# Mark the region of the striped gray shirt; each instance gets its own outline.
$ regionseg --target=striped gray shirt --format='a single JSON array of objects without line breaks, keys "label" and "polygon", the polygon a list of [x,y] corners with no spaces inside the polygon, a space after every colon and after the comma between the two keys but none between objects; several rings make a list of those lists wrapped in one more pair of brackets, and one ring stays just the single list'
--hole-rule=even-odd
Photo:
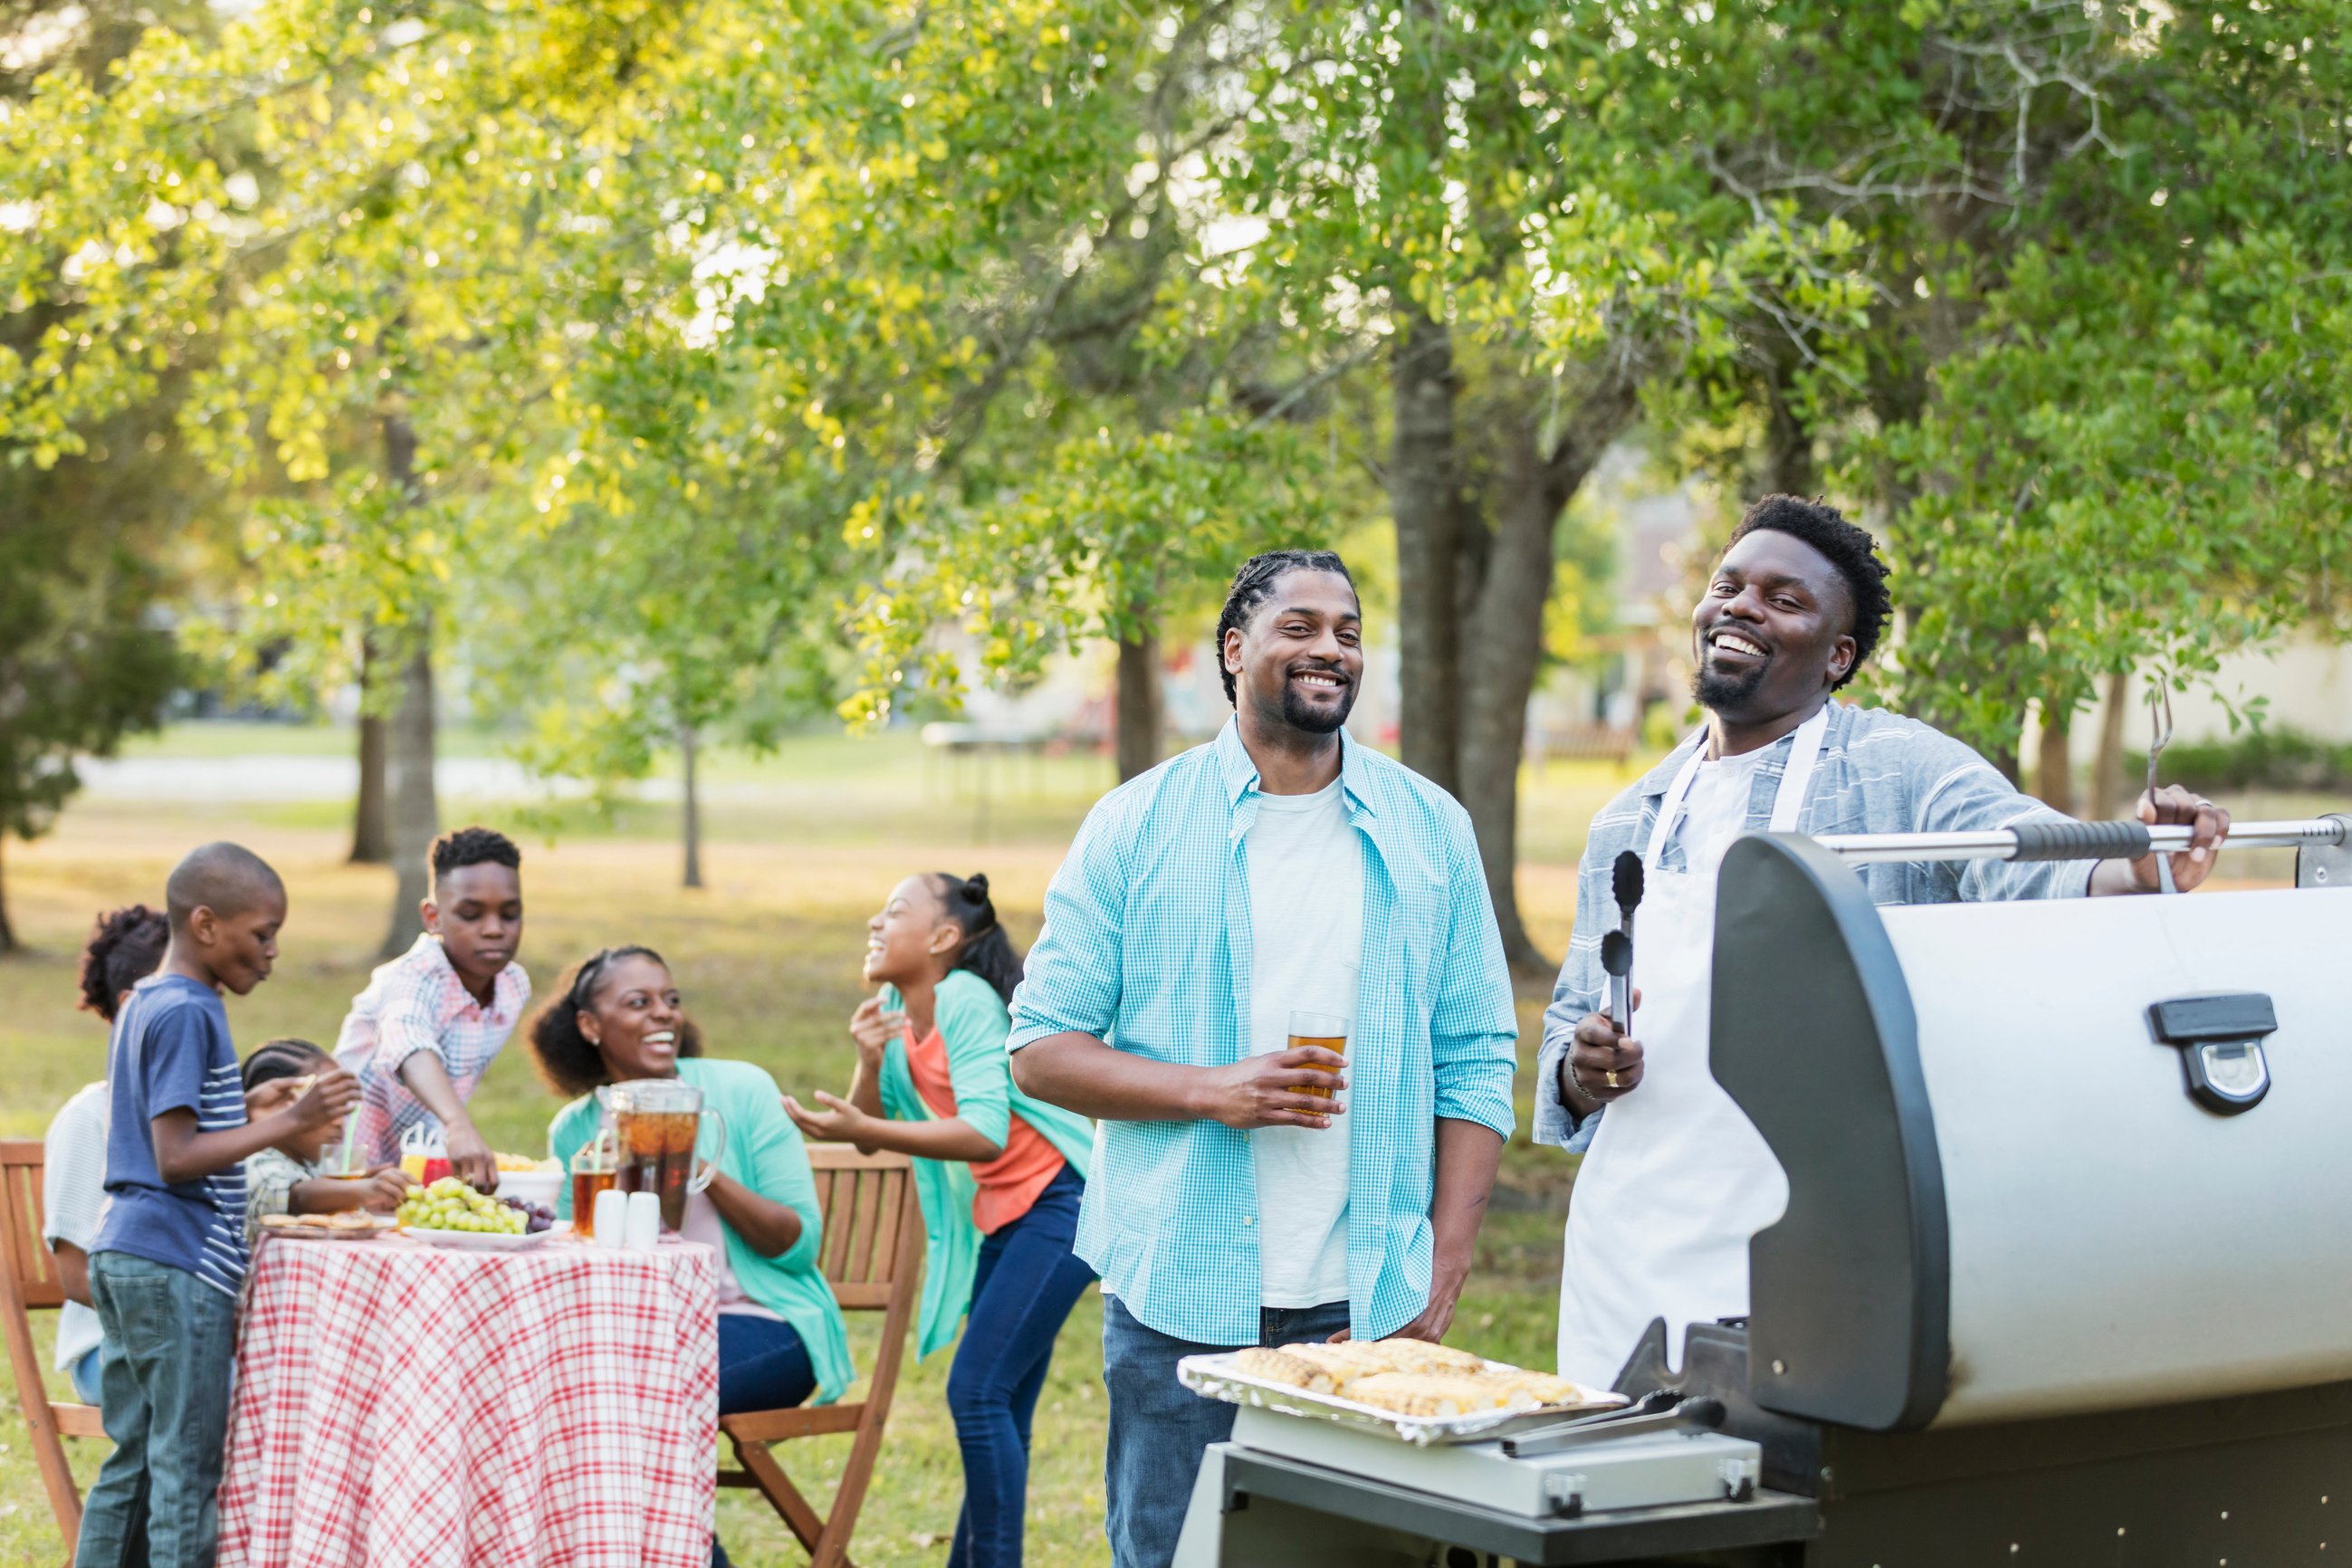
[{"label": "striped gray shirt", "polygon": [[[1833,701],[1812,782],[1798,819],[1798,831],[1810,835],[1980,830],[2064,817],[2018,790],[1983,757],[1964,743],[1910,718]],[[1600,1112],[1578,1121],[1559,1094],[1558,1068],[1579,1021],[1603,1007],[1607,983],[1598,957],[1601,936],[1617,922],[1612,868],[1621,850],[1644,851],[1665,793],[1698,741],[1693,736],[1603,809],[1593,820],[1580,867],[1577,914],[1570,947],[1545,1018],[1535,1093],[1534,1140],[1581,1152],[1598,1130]],[[1971,862],[1869,863],[1853,868],[1880,905],[2078,896],[2087,891],[2091,862]],[[1765,831],[1793,741],[1785,737],[1769,747],[1752,784],[1746,831]],[[1662,852],[1660,870],[1684,870],[1681,844],[1671,840]]]}]

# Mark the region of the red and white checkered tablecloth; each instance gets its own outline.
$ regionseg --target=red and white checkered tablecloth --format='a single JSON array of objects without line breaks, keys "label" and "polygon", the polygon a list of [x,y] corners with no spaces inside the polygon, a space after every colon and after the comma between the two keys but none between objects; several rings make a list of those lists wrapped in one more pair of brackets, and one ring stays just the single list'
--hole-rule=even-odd
[{"label": "red and white checkered tablecloth", "polygon": [[232,1568],[706,1568],[711,1554],[717,1411],[716,1267],[711,1249],[669,1238],[653,1254],[603,1249],[561,1238],[519,1253],[464,1251],[397,1237],[353,1244],[268,1237],[258,1247],[240,1330],[236,1388],[220,1503],[220,1564]]}]

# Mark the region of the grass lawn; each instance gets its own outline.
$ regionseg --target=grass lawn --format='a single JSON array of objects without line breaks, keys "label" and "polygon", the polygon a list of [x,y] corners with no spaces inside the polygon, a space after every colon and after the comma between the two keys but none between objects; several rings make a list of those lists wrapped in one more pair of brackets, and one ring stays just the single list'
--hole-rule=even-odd
[{"label": "grass lawn", "polygon": [[[1044,889],[1086,805],[1108,782],[1107,764],[1090,757],[1002,766],[983,817],[974,783],[925,758],[908,736],[810,738],[766,759],[730,758],[706,774],[728,791],[711,808],[705,890],[678,889],[672,807],[630,807],[617,822],[559,816],[557,837],[524,834],[530,916],[522,959],[539,983],[603,943],[642,941],[667,954],[714,1054],[757,1061],[794,1091],[846,1084],[852,1059],[844,1023],[859,997],[864,920],[898,877],[918,869],[987,870],[1015,936],[1034,936]],[[241,1047],[289,1033],[331,1044],[351,995],[364,984],[389,909],[391,872],[342,865],[349,830],[339,811],[218,802],[155,805],[108,801],[77,805],[49,839],[5,846],[8,907],[28,951],[0,963],[0,1136],[39,1136],[57,1104],[102,1071],[104,1032],[73,1007],[75,956],[94,911],[134,899],[159,901],[163,877],[178,855],[203,838],[234,836],[269,858],[288,878],[292,902],[278,973],[250,997],[228,1002]],[[1524,1131],[1506,1157],[1504,1179],[1453,1341],[1535,1366],[1550,1363],[1567,1161],[1526,1145]],[[1064,1332],[1038,1418],[1029,1511],[1030,1561],[1051,1565],[1103,1563],[1098,1298],[1089,1293]],[[858,1561],[883,1567],[943,1563],[961,1491],[961,1468],[944,1402],[944,1353],[903,1376],[884,1455],[854,1543]],[[1522,895],[1538,942],[1557,953],[1573,916],[1573,853],[1592,811],[1630,777],[1601,765],[1554,764],[1529,784]],[[0,1563],[55,1563],[61,1548],[13,1405],[0,1419]],[[554,1099],[535,1080],[519,1044],[499,1060],[477,1097],[476,1114],[497,1145],[541,1153]],[[146,745],[148,755],[324,754],[334,733],[272,726],[186,726]],[[720,1500],[720,1529],[735,1559],[750,1565],[805,1561],[763,1503],[736,1493]],[[787,1446],[786,1461],[815,1498],[826,1498],[848,1447],[842,1437]],[[1522,994],[1522,1063],[1532,1058],[1541,988]],[[70,1444],[88,1481],[100,1446]],[[473,803],[446,802],[444,815],[462,821]],[[1529,1085],[1518,1084],[1524,1130]]]}]

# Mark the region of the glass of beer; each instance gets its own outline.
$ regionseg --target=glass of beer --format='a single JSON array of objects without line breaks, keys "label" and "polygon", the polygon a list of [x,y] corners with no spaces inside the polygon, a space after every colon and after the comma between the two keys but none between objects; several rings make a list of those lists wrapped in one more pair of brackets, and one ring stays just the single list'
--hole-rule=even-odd
[{"label": "glass of beer", "polygon": [[[1339,1016],[1311,1011],[1295,1010],[1289,1016],[1287,1048],[1319,1047],[1345,1058],[1347,1049],[1348,1020]],[[1330,1100],[1335,1090],[1330,1087],[1302,1087],[1300,1092]]]},{"label": "glass of beer", "polygon": [[573,1233],[583,1239],[593,1240],[593,1214],[597,1194],[614,1187],[618,1179],[620,1161],[617,1137],[610,1128],[603,1128],[574,1155],[570,1164],[572,1187]]}]

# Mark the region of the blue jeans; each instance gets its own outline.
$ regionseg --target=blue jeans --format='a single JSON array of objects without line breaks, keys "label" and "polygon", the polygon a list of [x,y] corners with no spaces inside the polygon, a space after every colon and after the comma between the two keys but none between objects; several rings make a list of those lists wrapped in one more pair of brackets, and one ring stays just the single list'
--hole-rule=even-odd
[{"label": "blue jeans", "polygon": [[98,1406],[101,1400],[100,1369],[103,1345],[91,1348],[68,1367],[68,1376],[77,1400],[85,1405]]},{"label": "blue jeans", "polygon": [[102,1421],[115,1449],[105,1458],[86,1502],[75,1562],[83,1568],[122,1568],[140,1563],[158,1568],[209,1568],[215,1560],[218,1525],[215,1497],[224,1465],[235,1338],[235,1300],[186,1271],[125,1253],[107,1251],[89,1259],[90,1289],[104,1333],[100,1368]]},{"label": "blue jeans", "polygon": [[[803,1340],[789,1323],[766,1317],[723,1311],[719,1315],[719,1413],[722,1415],[794,1408],[805,1402],[816,1389],[816,1378]],[[711,1562],[714,1568],[730,1568],[730,1559],[714,1534]]]},{"label": "blue jeans", "polygon": [[798,1332],[787,1322],[758,1316],[723,1311],[719,1317],[719,1410],[720,1415],[793,1408],[803,1404],[815,1390],[816,1379],[809,1354]]},{"label": "blue jeans", "polygon": [[1048,1371],[1055,1339],[1073,1306],[1095,1279],[1092,1269],[1071,1250],[1085,1181],[1066,1163],[1027,1213],[983,1239],[977,1259],[970,1315],[948,1377],[947,1394],[962,1457],[966,1489],[948,1568],[1017,1568],[1022,1561],[1028,1459],[1034,1412]]},{"label": "blue jeans", "polygon": [[[1207,1446],[1229,1438],[1236,1407],[1193,1394],[1177,1380],[1176,1363],[1185,1355],[1212,1353],[1234,1347],[1189,1342],[1160,1332],[1139,1321],[1118,1300],[1107,1296],[1104,1305],[1104,1377],[1108,1395],[1109,1425],[1107,1456],[1107,1531],[1116,1568],[1167,1568],[1173,1558],[1202,1455]],[[1301,1309],[1262,1309],[1258,1344],[1271,1346],[1322,1340],[1349,1326],[1349,1304],[1345,1300]]]}]

